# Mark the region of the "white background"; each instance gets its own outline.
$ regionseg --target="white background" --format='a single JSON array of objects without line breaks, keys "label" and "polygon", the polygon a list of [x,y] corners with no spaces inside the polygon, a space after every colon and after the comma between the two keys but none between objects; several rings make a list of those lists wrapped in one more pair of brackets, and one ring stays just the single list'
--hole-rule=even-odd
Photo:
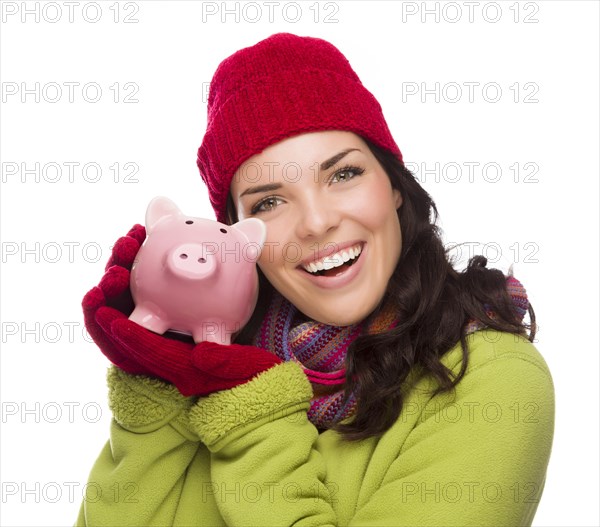
[{"label": "white background", "polygon": [[[2,2],[1,65],[3,101],[1,123],[2,187],[1,367],[2,429],[1,433],[2,525],[69,525],[74,523],[90,468],[108,436],[110,414],[106,401],[105,372],[108,362],[84,333],[80,305],[83,294],[100,280],[112,243],[136,222],[143,222],[147,202],[156,195],[168,195],[188,214],[214,217],[194,161],[206,125],[206,88],[221,59],[280,30],[328,39],[346,55],[368,89],[377,97],[406,162],[434,170],[419,177],[438,205],[447,242],[474,242],[462,257],[484,252],[492,265],[505,271],[513,260],[515,275],[525,284],[540,324],[537,346],[552,370],[556,391],[556,430],[545,490],[534,526],[599,525],[598,504],[598,95],[599,5],[595,0],[480,3],[471,7],[465,2],[381,2],[347,1],[274,5],[270,22],[268,5],[226,2],[232,12],[222,21],[222,3],[142,1],[120,2],[80,3],[73,8],[71,23],[66,3]],[[421,101],[421,86],[433,90],[438,82],[439,102],[432,92]],[[103,90],[97,103],[87,102],[97,95],[92,82]],[[470,102],[466,83],[477,83]],[[68,82],[78,83],[69,101]],[[67,162],[79,163],[70,178]],[[56,103],[57,92],[50,83],[57,83],[63,91]],[[480,163],[470,176],[467,163]],[[22,88],[34,90],[22,101]],[[24,7],[35,11],[22,19]],[[503,90],[495,102],[496,84]]]}]

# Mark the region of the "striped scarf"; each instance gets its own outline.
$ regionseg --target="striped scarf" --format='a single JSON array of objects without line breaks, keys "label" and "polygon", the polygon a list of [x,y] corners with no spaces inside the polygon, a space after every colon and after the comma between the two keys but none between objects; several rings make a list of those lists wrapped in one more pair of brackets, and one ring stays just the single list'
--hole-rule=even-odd
[{"label": "striped scarf", "polygon": [[[340,389],[332,393],[314,397],[311,401],[308,418],[318,429],[326,429],[354,414],[357,402],[353,391],[344,403],[345,363],[348,347],[359,335],[381,333],[391,329],[398,324],[397,314],[392,306],[385,306],[363,322],[348,326],[333,326],[307,319],[298,311],[296,307],[275,290],[270,305],[252,345],[272,351],[284,361],[294,361],[301,365],[313,387],[339,385]],[[527,310],[528,302],[525,290],[519,281],[510,276],[507,279],[507,289],[512,298],[517,312],[522,319]],[[467,334],[486,327],[483,323],[475,320],[469,320],[466,329]],[[493,319],[494,313],[486,308],[486,313]]]}]

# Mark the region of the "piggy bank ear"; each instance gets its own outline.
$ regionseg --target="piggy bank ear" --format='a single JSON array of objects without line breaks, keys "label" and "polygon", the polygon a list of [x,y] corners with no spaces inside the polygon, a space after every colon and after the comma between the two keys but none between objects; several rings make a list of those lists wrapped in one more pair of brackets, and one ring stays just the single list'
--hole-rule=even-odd
[{"label": "piggy bank ear", "polygon": [[261,250],[266,239],[267,230],[266,225],[263,221],[257,218],[248,218],[232,225],[230,227],[244,234],[250,243],[244,253],[247,257],[256,260],[259,258]]},{"label": "piggy bank ear", "polygon": [[181,215],[181,211],[173,201],[163,196],[159,196],[152,199],[147,208],[145,219],[145,223],[147,234],[151,233],[159,222],[164,219]]}]

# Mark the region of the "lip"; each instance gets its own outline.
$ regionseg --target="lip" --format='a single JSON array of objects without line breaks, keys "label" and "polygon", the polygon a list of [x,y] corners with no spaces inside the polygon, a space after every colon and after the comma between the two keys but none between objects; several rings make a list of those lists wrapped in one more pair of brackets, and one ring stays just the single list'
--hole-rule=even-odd
[{"label": "lip", "polygon": [[301,261],[298,267],[302,268],[302,265],[308,265],[309,263],[317,261],[341,251],[347,248],[350,248],[359,244],[364,247],[365,243],[363,240],[355,240],[347,242],[336,244],[338,243],[330,243],[328,248],[319,251],[313,254],[312,256]]},{"label": "lip", "polygon": [[[333,289],[342,287],[354,280],[354,279],[360,272],[364,264],[366,252],[368,255],[368,245],[364,242],[354,242],[344,247],[350,247],[357,243],[361,243],[362,247],[362,250],[356,263],[349,267],[339,275],[331,277],[313,275],[304,270],[301,266],[296,269],[305,276],[307,280],[308,280],[318,287],[326,289]],[[335,252],[341,249],[337,249]]]}]

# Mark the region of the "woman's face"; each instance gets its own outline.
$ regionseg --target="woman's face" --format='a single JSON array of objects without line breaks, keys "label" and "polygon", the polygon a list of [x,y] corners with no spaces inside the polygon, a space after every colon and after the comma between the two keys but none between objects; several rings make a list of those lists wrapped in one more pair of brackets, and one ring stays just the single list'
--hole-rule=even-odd
[{"label": "woman's face", "polygon": [[313,319],[330,325],[343,326],[360,322],[375,309],[382,298],[400,255],[402,241],[397,209],[402,203],[400,192],[392,188],[388,177],[363,140],[352,132],[326,131],[298,135],[272,145],[242,164],[232,179],[231,192],[239,220],[255,216],[264,221],[267,227],[267,237],[258,265],[271,284],[304,314]]}]

